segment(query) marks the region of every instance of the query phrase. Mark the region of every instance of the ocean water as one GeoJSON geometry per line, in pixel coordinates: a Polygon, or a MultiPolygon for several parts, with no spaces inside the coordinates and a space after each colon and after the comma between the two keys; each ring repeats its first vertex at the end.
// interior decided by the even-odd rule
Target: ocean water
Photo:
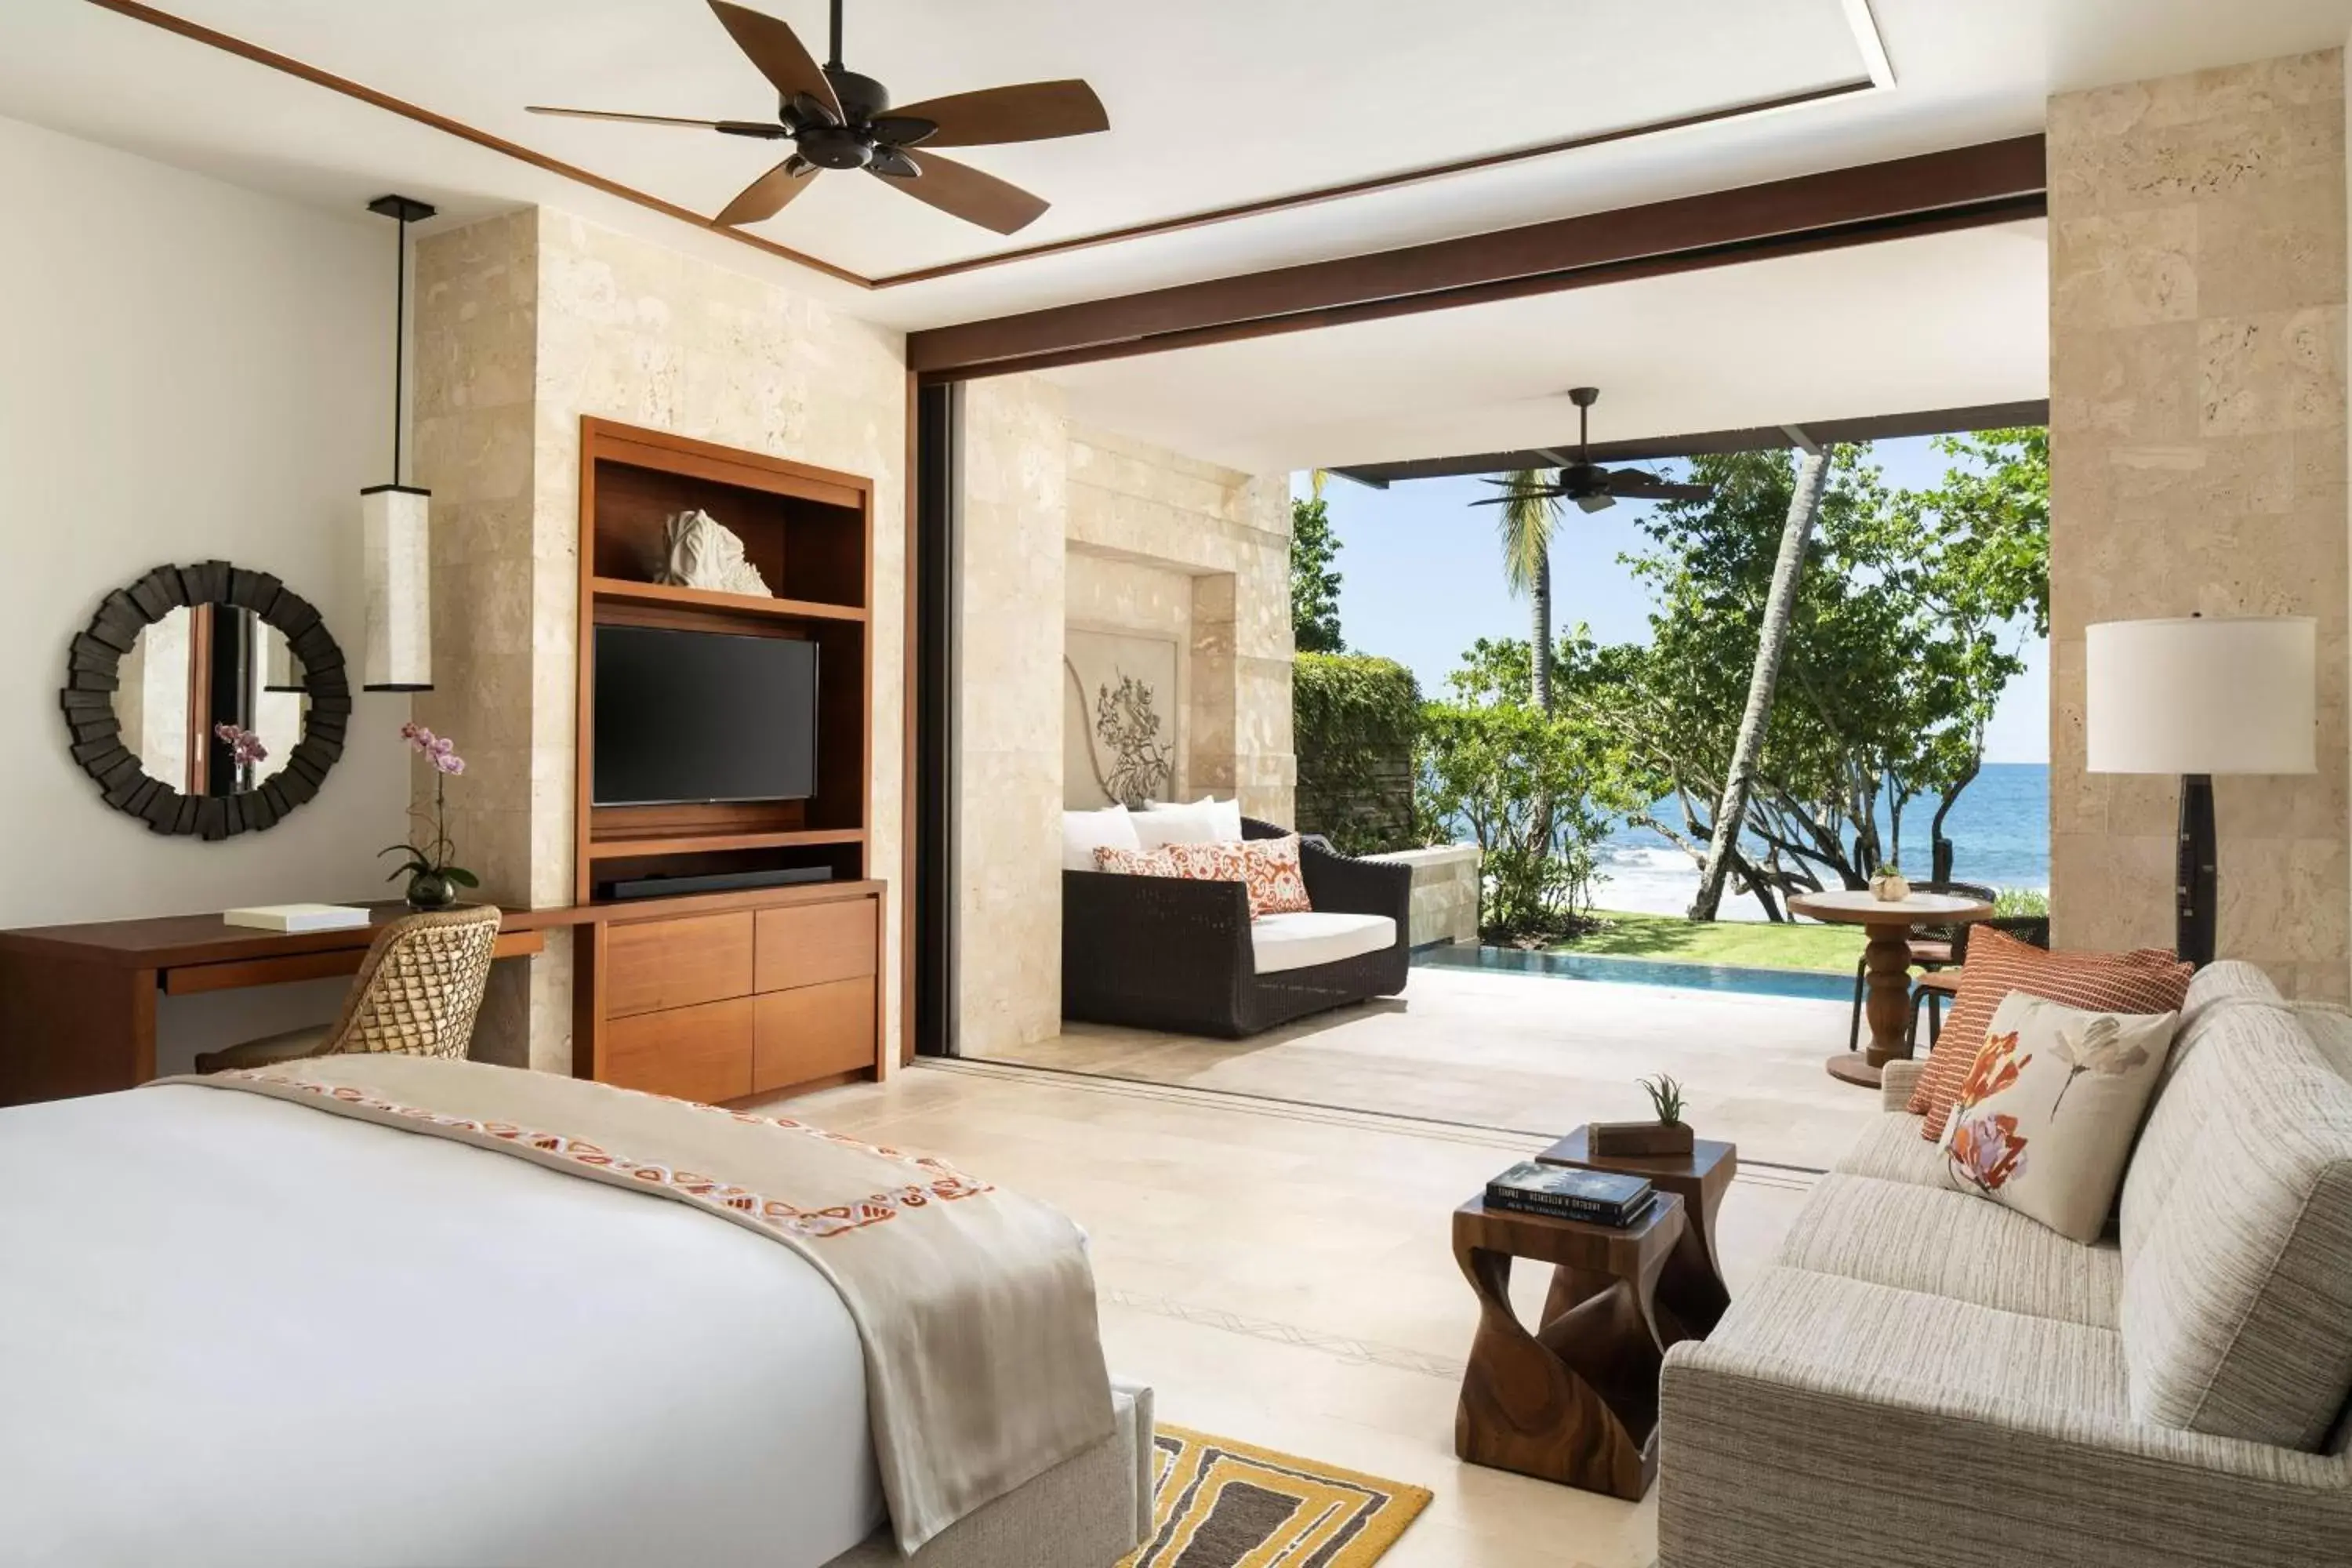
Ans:
{"type": "MultiPolygon", "coordinates": [[[[1957,879],[2004,888],[2046,889],[2049,884],[2049,769],[2042,763],[1988,763],[1954,807],[1945,827],[1955,847],[1953,874],[1957,879]]],[[[1610,836],[1598,857],[1603,879],[1594,895],[1597,907],[1639,912],[1683,914],[1696,893],[1698,877],[1691,858],[1650,829],[1627,826],[1610,836]]],[[[1914,803],[1905,813],[1901,866],[1907,876],[1925,880],[1930,870],[1929,830],[1934,803],[1914,803]]],[[[1752,897],[1741,896],[1725,899],[1725,918],[1763,919],[1763,910],[1752,897]]],[[[1891,843],[1890,825],[1881,816],[1882,843],[1891,843]]]]}

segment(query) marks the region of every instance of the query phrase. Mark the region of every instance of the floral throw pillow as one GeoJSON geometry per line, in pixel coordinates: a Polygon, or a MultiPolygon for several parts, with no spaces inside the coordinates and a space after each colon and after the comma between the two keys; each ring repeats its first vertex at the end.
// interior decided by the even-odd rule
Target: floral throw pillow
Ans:
{"type": "Polygon", "coordinates": [[[1091,852],[1096,869],[1107,873],[1145,876],[1176,877],[1181,874],[1165,849],[1138,849],[1109,846],[1097,846],[1091,852]]]}
{"type": "Polygon", "coordinates": [[[1952,1185],[2001,1204],[2081,1243],[2096,1241],[2112,1210],[2135,1138],[2171,1046],[2178,1014],[2128,1015],[2091,1012],[2013,991],[1995,1010],[1990,1029],[1962,1084],[1940,1140],[1952,1185]]]}
{"type": "Polygon", "coordinates": [[[1276,838],[1246,841],[1242,845],[1254,918],[1280,913],[1307,912],[1312,909],[1303,874],[1300,837],[1295,833],[1276,838]]]}

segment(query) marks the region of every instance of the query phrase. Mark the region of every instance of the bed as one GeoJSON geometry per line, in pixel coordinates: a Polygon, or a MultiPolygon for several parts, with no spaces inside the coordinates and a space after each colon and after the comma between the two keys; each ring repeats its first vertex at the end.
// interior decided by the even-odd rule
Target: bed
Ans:
{"type": "MultiPolygon", "coordinates": [[[[693,1208],[489,1151],[260,1095],[169,1084],[0,1111],[0,1563],[753,1563],[787,1568],[902,1561],[887,1525],[860,1325],[826,1274],[786,1246],[693,1208]]],[[[1108,1568],[1149,1527],[1150,1393],[1117,1385],[1112,1432],[933,1535],[913,1560],[947,1568],[1108,1568]]]]}

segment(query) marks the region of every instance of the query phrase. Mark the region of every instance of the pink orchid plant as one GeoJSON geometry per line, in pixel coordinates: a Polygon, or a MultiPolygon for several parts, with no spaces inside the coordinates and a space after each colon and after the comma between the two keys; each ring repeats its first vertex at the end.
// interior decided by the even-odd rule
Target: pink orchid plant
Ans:
{"type": "Polygon", "coordinates": [[[255,766],[271,754],[257,732],[230,721],[215,724],[214,732],[216,739],[229,748],[232,762],[237,773],[237,786],[241,789],[251,786],[255,766]]]}
{"type": "MultiPolygon", "coordinates": [[[[458,888],[478,888],[478,879],[470,871],[451,863],[454,845],[446,830],[446,785],[448,778],[465,772],[465,762],[456,752],[453,741],[413,721],[403,724],[400,732],[413,752],[425,756],[434,770],[434,803],[427,825],[431,831],[424,845],[407,844],[387,847],[379,855],[399,854],[405,858],[387,879],[408,876],[407,902],[418,909],[445,908],[456,901],[458,888]]],[[[411,813],[422,820],[427,816],[422,812],[411,813]]]]}

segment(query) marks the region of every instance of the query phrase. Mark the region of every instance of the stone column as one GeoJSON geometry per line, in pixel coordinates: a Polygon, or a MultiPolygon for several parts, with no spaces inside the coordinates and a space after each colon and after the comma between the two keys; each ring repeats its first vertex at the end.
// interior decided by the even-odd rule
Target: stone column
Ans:
{"type": "Polygon", "coordinates": [[[2172,944],[2175,779],[2089,774],[2084,757],[2084,627],[2095,621],[2202,614],[2311,615],[2320,624],[2319,771],[2314,777],[2217,779],[2221,900],[2219,952],[2260,963],[2289,994],[2342,1000],[2352,988],[2352,876],[2347,876],[2347,225],[2343,58],[2335,50],[2059,96],[2049,103],[2052,396],[2053,911],[2059,945],[2100,949],[2172,944]]]}

